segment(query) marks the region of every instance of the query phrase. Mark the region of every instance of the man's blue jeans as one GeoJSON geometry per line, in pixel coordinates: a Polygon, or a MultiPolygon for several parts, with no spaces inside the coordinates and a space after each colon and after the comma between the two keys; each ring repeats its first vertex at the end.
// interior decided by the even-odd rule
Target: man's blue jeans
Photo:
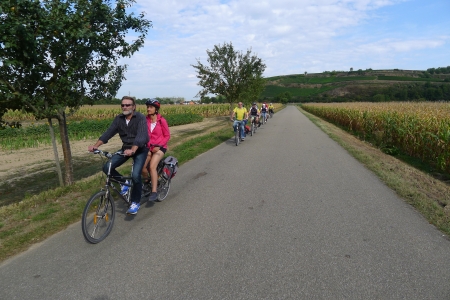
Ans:
{"type": "MultiPolygon", "coordinates": [[[[123,176],[115,169],[125,163],[129,158],[133,158],[133,171],[132,175],[133,186],[130,201],[136,203],[140,203],[141,196],[142,192],[142,179],[141,175],[143,167],[145,163],[149,149],[144,147],[137,150],[135,154],[132,157],[119,155],[118,154],[114,155],[111,160],[111,175],[115,177],[123,176]]],[[[103,167],[103,173],[107,174],[109,166],[107,162],[103,167]]]]}
{"type": "Polygon", "coordinates": [[[233,127],[234,129],[238,123],[239,125],[239,126],[241,133],[241,138],[245,138],[245,120],[240,120],[242,121],[236,120],[234,120],[233,127]]]}

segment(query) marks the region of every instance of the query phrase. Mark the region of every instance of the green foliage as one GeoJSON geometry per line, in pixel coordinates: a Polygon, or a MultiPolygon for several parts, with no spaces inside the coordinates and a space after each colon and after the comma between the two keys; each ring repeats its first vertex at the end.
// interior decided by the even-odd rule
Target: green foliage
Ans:
{"type": "Polygon", "coordinates": [[[289,103],[292,98],[292,96],[289,92],[285,92],[280,94],[275,97],[275,101],[283,104],[289,103]]]}
{"type": "Polygon", "coordinates": [[[110,98],[116,94],[124,77],[125,67],[117,64],[120,58],[131,55],[142,46],[151,23],[140,16],[127,15],[125,9],[130,7],[133,1],[121,0],[114,6],[101,0],[83,1],[74,0],[58,1],[42,1],[24,0],[11,2],[3,1],[0,5],[0,10],[7,12],[0,20],[0,24],[4,30],[0,47],[0,55],[3,63],[0,67],[0,98],[7,100],[1,104],[9,108],[17,108],[10,105],[19,106],[34,113],[38,119],[54,118],[62,108],[69,107],[76,108],[81,105],[94,103],[97,99],[110,98]],[[131,29],[138,34],[132,43],[128,42],[125,35],[131,29]]]}
{"type": "Polygon", "coordinates": [[[373,96],[373,101],[376,102],[381,102],[385,101],[385,95],[381,94],[375,94],[377,95],[373,96]]]}
{"type": "Polygon", "coordinates": [[[260,87],[260,79],[264,71],[266,66],[261,59],[254,55],[252,55],[249,49],[245,54],[239,51],[235,51],[232,43],[221,45],[215,45],[212,51],[207,50],[208,60],[209,65],[204,65],[197,59],[197,65],[192,65],[196,70],[199,81],[198,85],[204,88],[196,95],[202,98],[209,94],[223,95],[229,103],[240,101],[246,98],[251,99],[257,98],[262,89],[260,87]]]}
{"type": "Polygon", "coordinates": [[[261,76],[260,74],[256,74],[249,82],[248,86],[247,87],[241,95],[239,100],[243,102],[246,106],[250,106],[252,102],[253,102],[257,101],[260,95],[264,89],[265,87],[265,81],[261,76]]]}
{"type": "Polygon", "coordinates": [[[431,68],[427,69],[427,73],[428,72],[431,74],[450,74],[450,66],[445,67],[431,68]]]}
{"type": "Polygon", "coordinates": [[[109,1],[97,0],[76,0],[52,1],[20,0],[22,1],[0,1],[0,11],[5,12],[0,19],[1,32],[0,55],[2,60],[0,70],[0,118],[7,109],[20,109],[33,113],[37,120],[47,119],[50,123],[54,117],[58,120],[66,168],[66,184],[72,184],[72,166],[66,120],[66,107],[75,110],[83,105],[95,103],[98,99],[111,98],[116,94],[124,77],[126,66],[118,65],[121,58],[130,56],[142,47],[148,30],[151,26],[151,22],[145,19],[142,13],[136,18],[133,13],[127,15],[126,11],[135,0],[120,0],[113,4],[109,1]],[[125,34],[131,29],[136,35],[131,43],[125,34]]]}

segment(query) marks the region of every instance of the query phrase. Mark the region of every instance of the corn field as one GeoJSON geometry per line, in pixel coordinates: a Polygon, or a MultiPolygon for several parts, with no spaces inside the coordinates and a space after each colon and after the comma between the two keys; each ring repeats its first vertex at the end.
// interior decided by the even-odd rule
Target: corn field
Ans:
{"type": "MultiPolygon", "coordinates": [[[[34,124],[35,119],[33,115],[22,112],[18,110],[9,110],[3,117],[4,120],[10,122],[24,122],[28,121],[32,124],[21,128],[7,127],[0,131],[0,149],[10,151],[30,147],[37,147],[51,144],[48,125],[44,120],[38,124],[34,124]]],[[[109,126],[113,118],[121,112],[120,105],[97,105],[93,106],[83,107],[74,113],[68,116],[67,127],[70,139],[74,141],[89,138],[99,137],[109,126]]],[[[165,117],[168,122],[169,126],[174,126],[198,122],[201,122],[203,118],[222,116],[226,116],[230,114],[230,104],[209,104],[207,105],[163,105],[160,110],[161,114],[165,117]]],[[[138,105],[136,109],[146,115],[146,105],[138,105]]],[[[54,124],[54,129],[57,141],[59,142],[58,125],[54,124]]],[[[275,106],[275,111],[283,106],[279,104],[275,106]]]]}
{"type": "MultiPolygon", "coordinates": [[[[230,104],[207,104],[205,105],[162,105],[160,111],[163,116],[166,116],[176,114],[195,114],[200,115],[204,118],[222,116],[226,116],[230,114],[230,104]]],[[[72,114],[69,114],[69,110],[66,111],[69,121],[92,120],[97,120],[112,119],[121,111],[119,105],[96,105],[92,106],[84,106],[72,114]]],[[[31,122],[36,121],[32,113],[25,113],[19,110],[8,110],[3,117],[4,120],[11,122],[22,122],[27,121],[31,122]]],[[[137,110],[145,115],[147,114],[145,105],[137,105],[137,110]]],[[[276,110],[282,107],[282,105],[275,102],[274,106],[276,110]]]]}
{"type": "Polygon", "coordinates": [[[302,108],[306,111],[333,123],[341,126],[369,141],[373,141],[379,146],[389,148],[396,148],[412,157],[418,158],[424,162],[431,164],[440,170],[450,174],[450,103],[408,102],[360,103],[303,104],[302,108]]]}
{"type": "MultiPolygon", "coordinates": [[[[229,104],[208,104],[206,105],[162,105],[160,111],[163,116],[174,114],[197,114],[207,118],[209,117],[224,116],[229,114],[229,104]]],[[[84,106],[72,114],[69,114],[69,110],[67,110],[68,118],[69,121],[91,120],[97,120],[112,119],[121,112],[120,105],[96,105],[94,106],[84,106]]],[[[26,121],[36,121],[32,113],[25,113],[19,110],[8,110],[3,117],[4,120],[12,122],[13,121],[21,122],[26,121]]],[[[137,105],[137,110],[147,116],[147,114],[145,105],[137,105]]]]}

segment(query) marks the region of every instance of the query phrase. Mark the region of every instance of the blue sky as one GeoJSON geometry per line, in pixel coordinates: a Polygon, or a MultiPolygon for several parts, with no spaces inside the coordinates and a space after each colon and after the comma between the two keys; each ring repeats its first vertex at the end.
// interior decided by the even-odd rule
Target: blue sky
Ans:
{"type": "Polygon", "coordinates": [[[249,49],[266,63],[264,77],[293,74],[316,73],[325,71],[359,69],[393,69],[424,70],[433,68],[450,66],[450,0],[239,0],[138,0],[132,9],[137,12],[145,12],[147,19],[153,23],[144,46],[130,58],[123,59],[120,63],[128,65],[127,78],[116,96],[130,95],[138,98],[157,97],[184,97],[187,101],[195,98],[200,89],[193,64],[199,59],[203,64],[207,63],[206,50],[223,43],[233,43],[235,50],[245,51],[249,49]]]}

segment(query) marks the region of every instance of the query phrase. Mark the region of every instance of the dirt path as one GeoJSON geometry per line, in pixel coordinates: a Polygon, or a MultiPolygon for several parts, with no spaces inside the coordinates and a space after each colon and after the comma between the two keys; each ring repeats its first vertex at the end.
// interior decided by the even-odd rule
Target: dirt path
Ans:
{"type": "MultiPolygon", "coordinates": [[[[31,172],[33,172],[41,166],[48,165],[54,161],[54,155],[52,146],[43,146],[36,148],[29,148],[11,151],[0,151],[0,180],[5,181],[20,175],[22,176],[31,172]]],[[[230,122],[226,122],[227,117],[217,117],[213,118],[205,118],[202,122],[171,127],[170,126],[171,138],[169,142],[169,147],[173,147],[185,140],[211,131],[219,127],[230,125],[230,122]]],[[[88,140],[76,141],[71,142],[71,151],[73,157],[81,157],[87,153],[88,145],[95,143],[96,139],[86,139],[88,140]]],[[[121,145],[120,137],[116,136],[106,144],[102,146],[102,150],[111,151],[117,150],[121,145]]],[[[63,159],[62,147],[58,145],[59,160],[63,159]]]]}

